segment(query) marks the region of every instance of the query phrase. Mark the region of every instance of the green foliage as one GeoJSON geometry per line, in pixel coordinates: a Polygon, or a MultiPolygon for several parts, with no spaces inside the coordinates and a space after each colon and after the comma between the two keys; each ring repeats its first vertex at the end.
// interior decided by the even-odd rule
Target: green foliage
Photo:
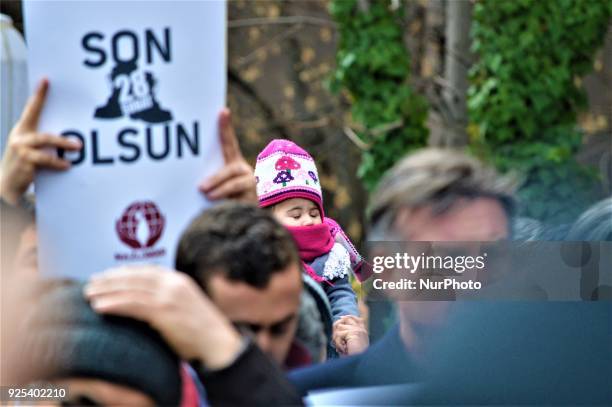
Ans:
{"type": "Polygon", "coordinates": [[[468,105],[472,124],[470,134],[474,150],[484,158],[489,158],[501,171],[518,170],[524,175],[525,183],[519,192],[524,204],[524,214],[547,221],[564,222],[572,219],[593,200],[594,172],[580,166],[573,158],[583,138],[576,126],[577,115],[585,106],[586,97],[575,79],[591,70],[595,51],[602,45],[612,11],[612,2],[604,0],[503,0],[499,1],[480,1],[475,4],[472,29],[473,51],[479,55],[479,60],[471,70],[470,77],[472,85],[468,92],[468,105]]]}
{"type": "Polygon", "coordinates": [[[426,119],[427,107],[424,99],[413,91],[408,83],[410,64],[408,53],[403,42],[401,25],[399,20],[403,13],[402,9],[394,11],[390,9],[390,2],[379,0],[369,1],[369,10],[364,12],[360,11],[356,0],[334,0],[331,4],[330,11],[338,26],[340,37],[336,59],[337,65],[330,82],[330,89],[334,92],[345,91],[352,102],[351,113],[354,121],[364,129],[357,134],[371,148],[363,152],[361,164],[358,173],[368,189],[372,190],[384,172],[388,169],[409,150],[426,144],[428,132],[424,124],[426,119]],[[399,126],[388,126],[397,122],[399,126]]]}

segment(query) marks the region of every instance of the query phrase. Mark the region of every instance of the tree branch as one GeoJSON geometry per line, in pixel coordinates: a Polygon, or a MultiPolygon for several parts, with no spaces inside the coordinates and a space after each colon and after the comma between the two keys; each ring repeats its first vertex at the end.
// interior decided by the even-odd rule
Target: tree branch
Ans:
{"type": "Polygon", "coordinates": [[[362,141],[356,133],[348,126],[344,126],[343,130],[345,135],[350,139],[360,150],[365,151],[369,150],[371,147],[371,145],[366,143],[362,141]]]}

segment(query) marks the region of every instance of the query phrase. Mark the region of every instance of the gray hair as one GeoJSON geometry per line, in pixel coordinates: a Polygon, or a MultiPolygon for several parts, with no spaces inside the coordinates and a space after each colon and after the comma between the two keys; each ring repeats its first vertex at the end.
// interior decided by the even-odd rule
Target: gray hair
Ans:
{"type": "Polygon", "coordinates": [[[499,201],[510,218],[513,213],[515,205],[514,194],[517,182],[513,177],[501,177],[495,170],[463,152],[452,149],[426,148],[409,155],[404,158],[385,174],[377,189],[372,195],[369,208],[370,228],[369,236],[371,240],[388,240],[397,214],[401,208],[415,208],[430,206],[436,214],[441,214],[449,210],[459,199],[466,198],[470,199],[488,197],[499,201]]]}
{"type": "Polygon", "coordinates": [[[595,204],[588,209],[575,221],[567,235],[565,240],[574,241],[612,241],[612,196],[595,204]]]}

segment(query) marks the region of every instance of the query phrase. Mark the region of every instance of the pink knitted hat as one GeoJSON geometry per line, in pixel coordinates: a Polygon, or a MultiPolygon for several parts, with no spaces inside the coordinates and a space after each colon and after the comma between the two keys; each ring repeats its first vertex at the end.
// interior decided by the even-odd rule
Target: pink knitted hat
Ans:
{"type": "Polygon", "coordinates": [[[303,149],[293,142],[285,139],[275,139],[268,144],[258,156],[255,168],[255,172],[259,202],[260,207],[267,207],[291,198],[303,198],[311,200],[318,205],[322,218],[324,215],[322,193],[315,163],[312,157],[303,149]]]}

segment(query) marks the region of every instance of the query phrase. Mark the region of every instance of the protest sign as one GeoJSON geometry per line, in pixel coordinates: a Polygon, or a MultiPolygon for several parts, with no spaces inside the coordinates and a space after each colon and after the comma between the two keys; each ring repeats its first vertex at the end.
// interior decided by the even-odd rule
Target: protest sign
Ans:
{"type": "Polygon", "coordinates": [[[28,46],[30,83],[35,86],[42,77],[49,77],[50,89],[39,127],[42,131],[80,140],[84,144],[81,152],[57,152],[73,164],[68,171],[60,173],[46,171],[38,172],[35,183],[39,248],[39,266],[44,274],[83,278],[109,267],[140,262],[151,262],[169,266],[173,265],[178,236],[189,222],[208,203],[196,187],[202,179],[219,169],[223,161],[218,139],[217,119],[225,100],[226,82],[226,5],[224,1],[34,2],[24,2],[26,37],[28,46]]]}

